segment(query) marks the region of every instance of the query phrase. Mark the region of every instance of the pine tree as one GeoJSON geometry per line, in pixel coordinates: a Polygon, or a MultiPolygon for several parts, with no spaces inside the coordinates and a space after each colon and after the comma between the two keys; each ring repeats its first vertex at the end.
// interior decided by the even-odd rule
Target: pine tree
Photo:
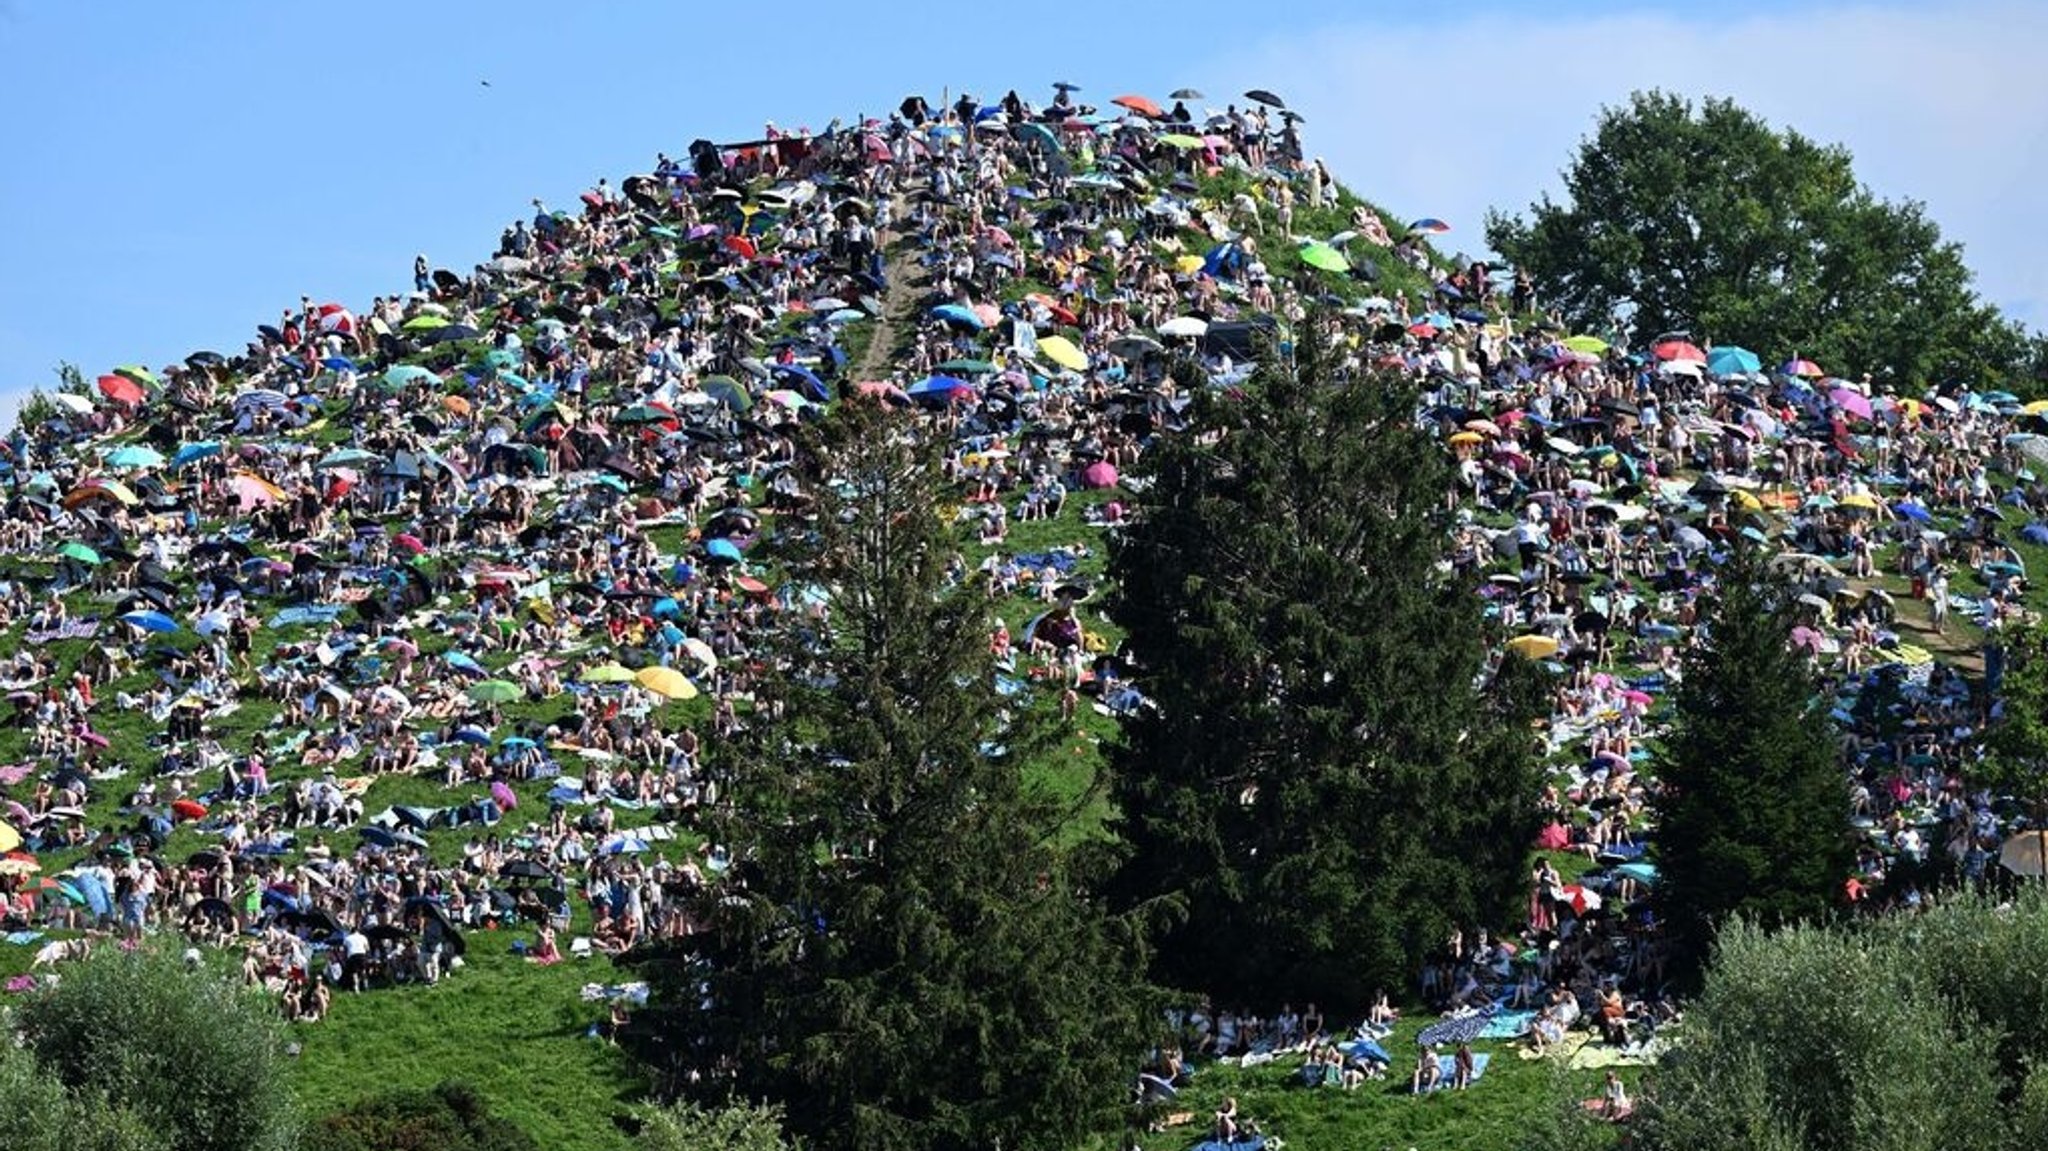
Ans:
{"type": "Polygon", "coordinates": [[[774,556],[799,594],[768,645],[778,669],[761,702],[776,713],[727,750],[739,800],[711,830],[735,851],[735,866],[698,901],[704,931],[651,963],[661,1035],[672,1057],[700,1074],[685,1090],[704,1101],[767,1100],[785,1107],[792,1134],[823,1149],[1060,1148],[1123,1123],[1146,1034],[1138,936],[1088,892],[1088,860],[1054,846],[1077,812],[1027,786],[1020,767],[1052,733],[1050,709],[998,695],[988,643],[986,593],[946,580],[955,540],[939,503],[937,456],[905,419],[861,401],[844,405],[803,437],[799,460],[810,512],[778,528],[774,556]]]}
{"type": "Polygon", "coordinates": [[[1111,550],[1119,597],[1113,610],[1156,706],[1129,723],[1112,761],[1127,857],[1115,888],[1123,904],[1155,911],[1157,969],[1164,981],[1252,1002],[1312,997],[1333,1010],[1360,1005],[1379,986],[1399,987],[1422,954],[1455,931],[1501,920],[1524,879],[1538,784],[1528,724],[1540,705],[1517,667],[1496,692],[1477,686],[1486,662],[1478,600],[1444,565],[1449,467],[1439,445],[1416,425],[1414,386],[1400,379],[1344,375],[1325,341],[1308,332],[1288,359],[1268,356],[1245,391],[1198,398],[1198,432],[1154,447],[1139,516],[1111,550]]]}
{"type": "Polygon", "coordinates": [[[1651,849],[1659,869],[1658,906],[1676,948],[1677,972],[1687,978],[1705,961],[1717,927],[1735,914],[1766,927],[1825,918],[1838,903],[1840,890],[1853,865],[1846,777],[1838,762],[1814,679],[1804,659],[1789,642],[1791,593],[1768,573],[1751,548],[1742,547],[1720,573],[1719,595],[1706,620],[1704,640],[1687,653],[1676,694],[1677,724],[1659,760],[1660,791],[1655,803],[1656,830],[1651,849]]]}

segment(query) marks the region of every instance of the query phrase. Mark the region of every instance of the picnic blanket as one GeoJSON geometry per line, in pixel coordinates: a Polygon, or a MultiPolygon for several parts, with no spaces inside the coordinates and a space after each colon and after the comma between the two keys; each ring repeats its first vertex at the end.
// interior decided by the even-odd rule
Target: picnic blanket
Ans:
{"type": "MultiPolygon", "coordinates": [[[[1440,1078],[1434,1087],[1425,1089],[1425,1091],[1451,1089],[1454,1083],[1456,1070],[1454,1055],[1439,1055],[1438,1060],[1440,1078]]],[[[1473,1059],[1473,1071],[1470,1082],[1476,1083],[1481,1079],[1490,1062],[1491,1055],[1487,1053],[1475,1053],[1473,1059]]]]}
{"type": "Polygon", "coordinates": [[[1631,1067],[1648,1066],[1655,1063],[1660,1045],[1656,1043],[1626,1048],[1600,1043],[1587,1042],[1580,1045],[1570,1058],[1568,1068],[1574,1071],[1599,1070],[1616,1067],[1631,1067]]]}
{"type": "Polygon", "coordinates": [[[1492,1018],[1481,1032],[1479,1038],[1491,1040],[1502,1040],[1518,1038],[1526,1033],[1535,1017],[1535,1011],[1501,1011],[1492,1018]]]}
{"type": "Polygon", "coordinates": [[[1447,1017],[1423,1029],[1418,1035],[1416,1041],[1418,1045],[1451,1046],[1462,1043],[1470,1043],[1482,1037],[1497,1012],[1490,1007],[1485,1010],[1447,1017]]]}
{"type": "Polygon", "coordinates": [[[1196,1144],[1190,1151],[1262,1151],[1266,1142],[1264,1136],[1253,1136],[1249,1138],[1230,1142],[1213,1139],[1196,1144]]]}
{"type": "Polygon", "coordinates": [[[1575,1056],[1578,1051],[1589,1043],[1592,1037],[1588,1032],[1569,1032],[1559,1043],[1551,1045],[1547,1051],[1539,1052],[1529,1047],[1524,1047],[1518,1050],[1518,1057],[1530,1061],[1548,1058],[1569,1058],[1575,1056]]]}
{"type": "Polygon", "coordinates": [[[27,632],[23,638],[29,644],[39,646],[53,642],[91,638],[97,635],[101,625],[99,621],[88,619],[67,620],[56,627],[27,632]]]}

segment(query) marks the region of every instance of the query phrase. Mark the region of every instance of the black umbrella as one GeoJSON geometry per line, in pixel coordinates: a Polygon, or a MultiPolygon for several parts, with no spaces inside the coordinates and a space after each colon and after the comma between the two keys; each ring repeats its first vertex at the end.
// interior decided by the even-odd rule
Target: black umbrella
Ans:
{"type": "Polygon", "coordinates": [[[460,324],[449,324],[426,333],[421,342],[428,344],[439,344],[463,340],[474,340],[481,334],[473,327],[460,324]]]}
{"type": "Polygon", "coordinates": [[[235,914],[231,906],[220,898],[206,898],[196,903],[188,914],[187,919],[205,918],[215,920],[224,924],[234,924],[235,914]]]}
{"type": "Polygon", "coordinates": [[[550,872],[537,862],[529,859],[517,859],[504,864],[499,871],[502,878],[517,879],[540,880],[550,878],[550,872]]]}
{"type": "Polygon", "coordinates": [[[459,289],[462,285],[461,277],[449,269],[437,269],[432,274],[433,281],[437,287],[447,291],[453,291],[459,289]]]}
{"type": "Polygon", "coordinates": [[[397,925],[387,924],[378,924],[363,929],[362,934],[373,941],[389,941],[410,940],[415,937],[415,933],[397,925]]]}
{"type": "Polygon", "coordinates": [[[1282,109],[1286,107],[1284,101],[1276,94],[1266,89],[1254,89],[1248,91],[1244,94],[1247,99],[1273,108],[1282,109]]]}

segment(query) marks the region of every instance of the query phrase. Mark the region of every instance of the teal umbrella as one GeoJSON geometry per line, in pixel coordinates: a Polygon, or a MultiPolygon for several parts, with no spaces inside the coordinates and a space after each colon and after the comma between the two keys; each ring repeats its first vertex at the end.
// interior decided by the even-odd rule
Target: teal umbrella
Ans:
{"type": "Polygon", "coordinates": [[[358,467],[384,463],[384,457],[376,453],[360,449],[348,448],[332,452],[321,458],[316,465],[320,470],[345,467],[358,467]]]}
{"type": "Polygon", "coordinates": [[[1729,345],[1713,348],[1707,355],[1707,368],[1714,375],[1731,375],[1755,373],[1761,371],[1761,359],[1756,354],[1738,346],[1729,345]]]}
{"type": "Polygon", "coordinates": [[[155,449],[144,445],[127,445],[110,452],[105,458],[105,462],[109,467],[121,469],[153,468],[165,464],[165,457],[155,449]]]}
{"type": "Polygon", "coordinates": [[[401,364],[388,369],[383,376],[385,382],[394,387],[402,387],[417,381],[422,381],[435,385],[442,384],[442,378],[434,372],[422,366],[401,364]]]}

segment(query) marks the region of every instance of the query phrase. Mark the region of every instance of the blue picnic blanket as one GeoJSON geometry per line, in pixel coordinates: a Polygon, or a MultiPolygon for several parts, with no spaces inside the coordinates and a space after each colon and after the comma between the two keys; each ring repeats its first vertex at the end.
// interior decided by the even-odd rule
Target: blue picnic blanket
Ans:
{"type": "Polygon", "coordinates": [[[1368,1039],[1359,1039],[1342,1046],[1341,1050],[1347,1057],[1388,1064],[1392,1062],[1391,1056],[1378,1042],[1368,1039]]]}
{"type": "Polygon", "coordinates": [[[1521,1036],[1527,1031],[1535,1016],[1535,1011],[1503,1011],[1494,1016],[1480,1035],[1480,1039],[1497,1040],[1513,1039],[1521,1036]]]}
{"type": "Polygon", "coordinates": [[[1190,1151],[1262,1151],[1266,1141],[1263,1136],[1251,1136],[1253,1137],[1232,1142],[1213,1139],[1196,1144],[1190,1151]]]}
{"type": "Polygon", "coordinates": [[[1057,552],[1044,553],[1021,553],[1015,557],[1015,562],[1022,567],[1037,569],[1051,567],[1063,574],[1072,573],[1079,561],[1071,555],[1057,552]]]}
{"type": "MultiPolygon", "coordinates": [[[[1442,1090],[1449,1089],[1453,1086],[1456,1068],[1454,1055],[1439,1055],[1438,1060],[1440,1078],[1436,1086],[1431,1090],[1442,1090]]],[[[1473,1071],[1471,1081],[1475,1083],[1481,1079],[1490,1061],[1490,1053],[1475,1053],[1473,1071]]]]}

